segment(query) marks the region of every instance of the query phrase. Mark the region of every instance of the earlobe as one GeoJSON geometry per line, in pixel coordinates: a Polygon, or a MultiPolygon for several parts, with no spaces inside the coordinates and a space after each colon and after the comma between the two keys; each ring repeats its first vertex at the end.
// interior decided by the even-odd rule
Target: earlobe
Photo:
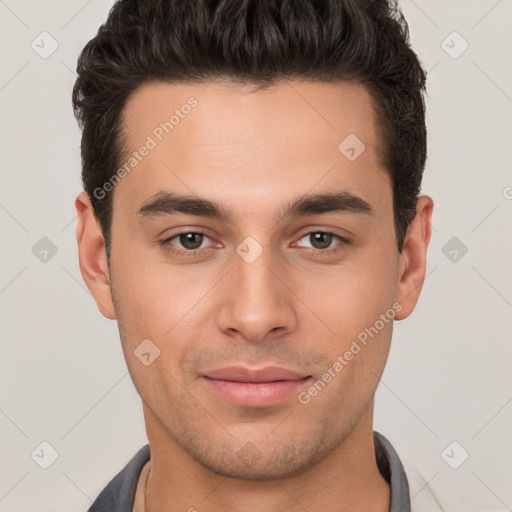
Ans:
{"type": "Polygon", "coordinates": [[[413,311],[418,301],[424,282],[426,271],[426,255],[431,235],[431,223],[433,208],[433,200],[428,196],[423,195],[418,198],[416,206],[416,213],[414,218],[408,228],[400,258],[399,269],[400,267],[397,295],[397,299],[402,306],[401,311],[395,315],[395,320],[401,320],[407,318],[413,311]]]}
{"type": "Polygon", "coordinates": [[[116,319],[111,292],[109,270],[107,264],[105,242],[101,229],[98,223],[88,194],[84,191],[77,196],[75,203],[75,207],[77,214],[76,234],[78,247],[80,270],[85,283],[95,299],[101,313],[108,319],[116,319]]]}

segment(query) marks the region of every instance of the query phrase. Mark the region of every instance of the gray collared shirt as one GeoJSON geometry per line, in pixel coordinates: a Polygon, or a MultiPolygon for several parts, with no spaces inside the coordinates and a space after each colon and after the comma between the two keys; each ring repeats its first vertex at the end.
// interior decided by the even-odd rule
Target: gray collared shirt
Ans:
{"type": "MultiPolygon", "coordinates": [[[[87,512],[132,512],[134,504],[136,490],[139,476],[144,466],[150,459],[150,447],[148,443],[140,449],[128,463],[108,484],[102,491],[87,512]]],[[[408,480],[402,463],[391,443],[382,435],[374,430],[374,439],[377,464],[380,472],[390,485],[391,495],[390,512],[411,512],[411,507],[408,480]]]]}

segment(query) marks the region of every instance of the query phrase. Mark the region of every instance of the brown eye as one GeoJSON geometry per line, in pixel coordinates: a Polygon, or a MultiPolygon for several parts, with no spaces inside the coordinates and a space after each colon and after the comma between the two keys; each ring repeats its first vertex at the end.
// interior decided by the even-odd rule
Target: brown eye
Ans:
{"type": "Polygon", "coordinates": [[[194,250],[200,248],[203,240],[204,235],[200,233],[191,232],[189,233],[183,233],[177,236],[180,243],[184,248],[190,250],[194,250]]]}
{"type": "Polygon", "coordinates": [[[351,243],[350,240],[329,231],[312,231],[307,233],[300,238],[299,247],[304,247],[308,252],[320,255],[321,256],[327,256],[342,250],[344,248],[351,243]],[[301,242],[303,240],[306,242],[301,242]]]}
{"type": "Polygon", "coordinates": [[[183,233],[178,233],[159,243],[168,251],[177,255],[192,256],[198,255],[204,251],[201,250],[210,248],[204,243],[211,239],[205,233],[199,232],[181,232],[183,233]]]}
{"type": "Polygon", "coordinates": [[[333,233],[319,232],[315,232],[308,235],[310,237],[310,241],[312,245],[315,249],[327,249],[331,244],[333,237],[333,233]]]}
{"type": "Polygon", "coordinates": [[[330,253],[335,251],[350,243],[348,240],[332,232],[320,231],[308,233],[302,236],[300,240],[304,239],[309,242],[310,246],[301,244],[302,247],[308,248],[320,253],[330,253]],[[340,242],[333,246],[331,245],[336,239],[340,242]]]}

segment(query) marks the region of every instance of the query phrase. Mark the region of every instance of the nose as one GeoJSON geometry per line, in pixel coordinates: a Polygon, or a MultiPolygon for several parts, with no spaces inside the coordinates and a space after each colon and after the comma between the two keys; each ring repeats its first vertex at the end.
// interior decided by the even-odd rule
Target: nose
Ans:
{"type": "Polygon", "coordinates": [[[297,322],[296,308],[294,302],[293,286],[284,266],[278,264],[272,257],[270,249],[265,249],[254,261],[246,260],[235,253],[233,257],[233,267],[224,280],[221,304],[217,314],[217,326],[223,332],[232,336],[238,336],[246,341],[256,343],[264,340],[272,330],[274,336],[281,336],[295,330],[297,322]]]}

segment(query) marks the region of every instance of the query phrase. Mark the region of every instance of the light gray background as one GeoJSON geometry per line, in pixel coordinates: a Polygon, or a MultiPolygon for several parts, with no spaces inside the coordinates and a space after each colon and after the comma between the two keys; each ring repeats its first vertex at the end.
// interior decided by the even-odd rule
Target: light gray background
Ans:
{"type": "MultiPolygon", "coordinates": [[[[115,322],[103,318],[80,276],[76,246],[74,199],[80,190],[80,133],[72,114],[70,98],[77,58],[82,47],[95,34],[113,2],[102,0],[33,1],[0,0],[0,28],[2,64],[0,71],[1,151],[0,223],[2,231],[0,279],[1,346],[0,419],[0,512],[85,511],[97,494],[146,441],[141,403],[128,375],[115,322]],[[30,456],[46,440],[59,454],[49,469],[42,469],[30,456]],[[30,45],[45,30],[59,43],[55,52],[44,60],[30,45]],[[44,263],[33,254],[32,247],[45,236],[57,246],[57,253],[44,263]]],[[[512,198],[511,148],[512,72],[510,67],[512,0],[404,1],[400,2],[410,26],[413,45],[428,71],[428,104],[429,154],[422,192],[434,198],[433,234],[429,250],[427,276],[417,309],[408,319],[396,323],[391,353],[376,399],[375,428],[388,437],[407,464],[441,495],[454,494],[467,501],[462,510],[512,510],[512,371],[512,272],[511,268],[512,198]],[[452,252],[453,236],[468,248],[466,254],[452,252]],[[462,457],[467,450],[469,458],[457,469],[451,469],[462,457]],[[465,44],[455,31],[470,45],[466,51],[455,58],[465,44]]],[[[411,477],[411,496],[419,500],[424,484],[411,477]]]]}

